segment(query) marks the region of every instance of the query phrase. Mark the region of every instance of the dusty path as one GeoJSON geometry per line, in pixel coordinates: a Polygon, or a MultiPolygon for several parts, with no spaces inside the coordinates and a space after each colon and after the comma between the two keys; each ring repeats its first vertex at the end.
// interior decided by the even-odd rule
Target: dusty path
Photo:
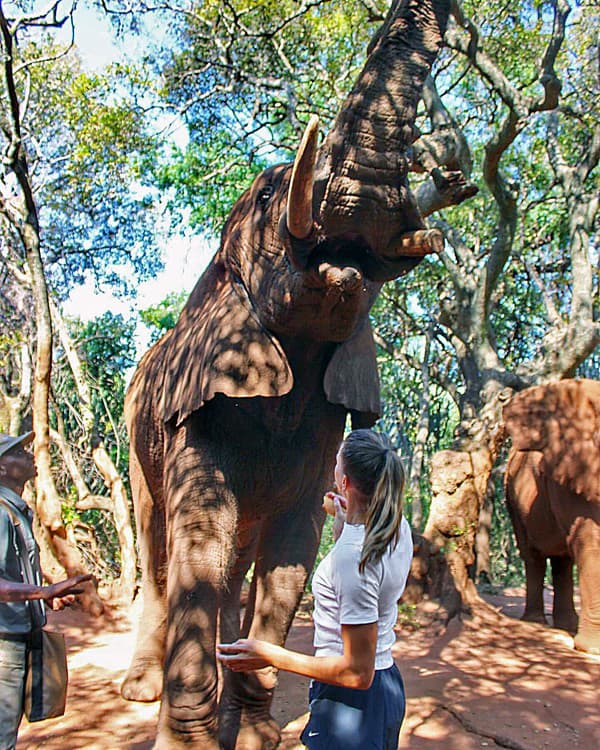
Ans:
{"type": "MultiPolygon", "coordinates": [[[[501,747],[516,750],[597,750],[600,746],[600,659],[572,651],[572,639],[565,633],[516,620],[524,604],[521,590],[505,590],[501,596],[487,598],[510,617],[486,612],[471,620],[453,621],[445,631],[428,624],[415,628],[410,625],[399,630],[395,653],[407,687],[408,711],[398,748],[464,750],[501,747]]],[[[69,647],[70,684],[67,713],[62,718],[31,725],[24,722],[17,749],[147,750],[151,749],[158,704],[134,704],[121,700],[118,689],[135,643],[129,613],[113,609],[98,621],[73,610],[53,615],[53,624],[65,631],[69,647]]],[[[282,750],[300,750],[298,736],[305,722],[307,681],[294,676],[281,674],[274,710],[276,717],[284,728],[282,750]]],[[[308,616],[298,616],[287,643],[293,648],[310,652],[313,632],[308,616]]]]}

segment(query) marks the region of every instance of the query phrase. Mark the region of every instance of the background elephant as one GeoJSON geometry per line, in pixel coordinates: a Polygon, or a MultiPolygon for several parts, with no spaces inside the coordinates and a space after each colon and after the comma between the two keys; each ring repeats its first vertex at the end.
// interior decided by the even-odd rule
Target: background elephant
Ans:
{"type": "Polygon", "coordinates": [[[547,557],[551,562],[554,588],[553,619],[556,626],[576,633],[575,648],[592,653],[600,653],[600,381],[568,380],[528,389],[518,394],[504,407],[503,416],[512,444],[505,477],[506,498],[521,555],[525,563],[527,591],[524,619],[544,622],[543,583],[547,557]],[[579,624],[573,602],[573,564],[577,564],[581,602],[579,624]]]}
{"type": "Polygon", "coordinates": [[[355,425],[372,425],[380,409],[374,341],[367,314],[383,282],[406,273],[443,241],[440,232],[426,230],[408,186],[408,153],[414,134],[414,118],[424,81],[439,47],[447,20],[449,0],[396,1],[370,48],[367,62],[327,138],[319,149],[317,120],[311,119],[293,165],[281,165],[264,171],[235,205],[223,229],[220,249],[193,291],[175,327],[144,356],[128,390],[125,409],[131,443],[131,476],[142,561],[144,602],[136,652],[121,691],[126,699],[162,700],[156,748],[275,748],[281,734],[269,712],[276,675],[269,669],[247,675],[226,672],[220,686],[215,657],[215,640],[233,641],[242,633],[283,644],[314,560],[324,519],[322,493],[331,487],[335,456],[349,412],[355,425]],[[239,595],[244,576],[254,562],[254,573],[244,621],[240,623],[239,595]]]}

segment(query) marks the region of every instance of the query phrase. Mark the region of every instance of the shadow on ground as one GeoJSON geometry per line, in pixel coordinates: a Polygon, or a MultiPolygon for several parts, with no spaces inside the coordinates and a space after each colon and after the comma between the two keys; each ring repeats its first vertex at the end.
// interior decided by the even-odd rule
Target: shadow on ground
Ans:
{"type": "MultiPolygon", "coordinates": [[[[511,589],[486,598],[493,606],[480,608],[472,617],[453,621],[444,629],[432,618],[409,618],[399,630],[394,653],[405,680],[408,700],[407,715],[398,748],[456,750],[503,747],[513,750],[564,750],[569,747],[584,750],[600,747],[600,713],[598,709],[598,690],[600,683],[600,659],[574,652],[569,634],[518,620],[523,607],[523,590],[511,589]]],[[[109,606],[105,617],[94,619],[77,610],[52,614],[52,625],[65,631],[69,650],[70,679],[67,712],[61,718],[35,724],[23,723],[16,750],[85,748],[89,750],[147,750],[152,747],[158,704],[133,704],[120,699],[119,688],[133,650],[137,603],[129,613],[109,606]]],[[[305,723],[308,680],[281,673],[273,713],[284,729],[281,750],[300,750],[299,735],[305,723]]],[[[301,612],[295,621],[287,644],[294,649],[311,652],[312,630],[310,618],[301,612]]]]}

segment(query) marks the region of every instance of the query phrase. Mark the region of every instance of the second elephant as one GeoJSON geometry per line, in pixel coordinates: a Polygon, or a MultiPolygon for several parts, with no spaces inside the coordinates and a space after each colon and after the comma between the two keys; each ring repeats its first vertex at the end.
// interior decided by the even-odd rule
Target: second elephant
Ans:
{"type": "Polygon", "coordinates": [[[525,563],[527,592],[524,619],[544,623],[543,587],[547,558],[551,561],[554,590],[553,617],[554,626],[575,632],[575,648],[600,655],[600,383],[594,380],[567,380],[527,389],[516,396],[505,406],[503,416],[512,444],[505,477],[506,499],[521,555],[525,563]],[[578,569],[581,603],[581,612],[578,620],[573,601],[573,565],[578,569]]]}

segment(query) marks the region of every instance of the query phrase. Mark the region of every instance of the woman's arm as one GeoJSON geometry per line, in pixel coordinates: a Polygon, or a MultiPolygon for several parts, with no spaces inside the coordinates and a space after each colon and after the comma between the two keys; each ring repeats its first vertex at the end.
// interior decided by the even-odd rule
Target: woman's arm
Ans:
{"type": "Polygon", "coordinates": [[[253,671],[270,665],[280,669],[339,686],[367,690],[373,681],[377,634],[377,623],[356,625],[342,625],[342,636],[344,651],[342,656],[313,656],[289,650],[283,647],[256,639],[240,639],[230,644],[218,644],[218,660],[233,671],[253,671]]]}

